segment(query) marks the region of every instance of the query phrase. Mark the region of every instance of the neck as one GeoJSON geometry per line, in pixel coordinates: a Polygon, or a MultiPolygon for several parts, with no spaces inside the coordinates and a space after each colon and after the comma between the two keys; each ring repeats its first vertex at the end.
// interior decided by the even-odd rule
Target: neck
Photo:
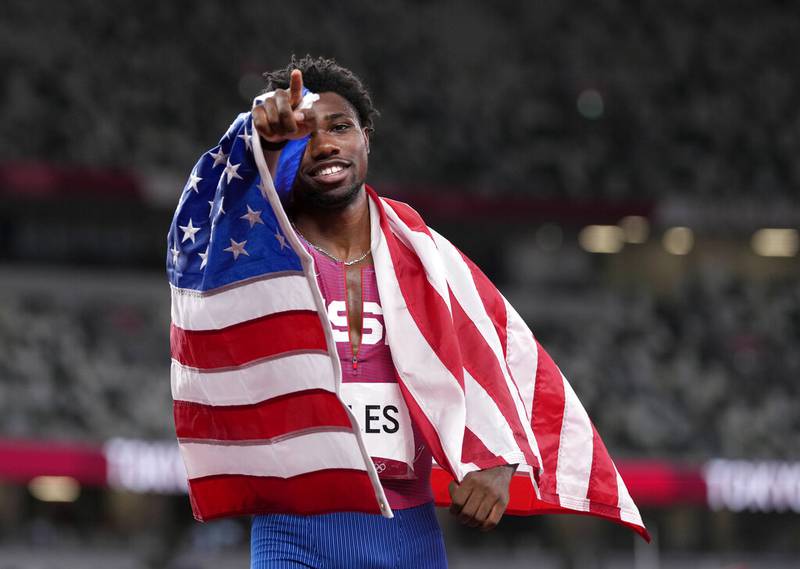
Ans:
{"type": "Polygon", "coordinates": [[[355,258],[361,255],[370,248],[370,225],[368,199],[366,192],[362,187],[355,199],[341,208],[330,209],[314,207],[306,203],[295,203],[290,211],[293,222],[302,235],[311,243],[323,248],[338,258],[345,260],[355,258]]]}

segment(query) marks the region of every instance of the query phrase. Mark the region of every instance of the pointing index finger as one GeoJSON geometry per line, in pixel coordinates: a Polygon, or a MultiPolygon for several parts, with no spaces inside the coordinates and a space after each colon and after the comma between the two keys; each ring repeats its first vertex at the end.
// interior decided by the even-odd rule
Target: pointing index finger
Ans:
{"type": "Polygon", "coordinates": [[[302,101],[302,92],[303,86],[302,71],[295,69],[291,72],[290,79],[289,91],[290,96],[289,101],[292,108],[296,108],[302,101]]]}

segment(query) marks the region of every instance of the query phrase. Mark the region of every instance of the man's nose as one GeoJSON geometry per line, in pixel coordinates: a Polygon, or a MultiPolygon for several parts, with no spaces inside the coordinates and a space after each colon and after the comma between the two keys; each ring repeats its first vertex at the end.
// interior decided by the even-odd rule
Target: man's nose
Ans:
{"type": "Polygon", "coordinates": [[[339,155],[340,149],[333,138],[328,133],[321,131],[317,131],[311,135],[308,145],[311,152],[311,157],[317,160],[326,158],[330,156],[339,155]]]}

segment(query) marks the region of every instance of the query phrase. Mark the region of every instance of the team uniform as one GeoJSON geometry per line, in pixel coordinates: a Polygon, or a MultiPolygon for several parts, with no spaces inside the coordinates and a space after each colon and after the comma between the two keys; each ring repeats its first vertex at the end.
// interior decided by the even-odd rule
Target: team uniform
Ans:
{"type": "Polygon", "coordinates": [[[330,569],[359,567],[439,569],[447,566],[442,535],[435,516],[430,481],[432,455],[410,417],[400,392],[389,346],[384,333],[384,324],[374,268],[366,265],[360,268],[362,291],[362,337],[360,346],[354,350],[349,337],[345,266],[319,253],[301,238],[305,247],[314,258],[318,284],[325,302],[342,369],[341,397],[355,415],[395,517],[388,520],[377,514],[342,512],[308,516],[284,514],[267,514],[254,517],[251,532],[251,567],[255,569],[309,567],[330,569]]]}

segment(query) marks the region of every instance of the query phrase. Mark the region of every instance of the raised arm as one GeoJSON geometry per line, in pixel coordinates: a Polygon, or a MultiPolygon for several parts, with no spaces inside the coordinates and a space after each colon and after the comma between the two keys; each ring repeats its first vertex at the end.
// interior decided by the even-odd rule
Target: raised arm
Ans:
{"type": "Polygon", "coordinates": [[[252,112],[255,129],[262,138],[262,146],[269,170],[274,175],[280,152],[287,141],[305,137],[316,128],[316,116],[313,109],[297,110],[302,101],[303,78],[300,70],[296,69],[291,72],[289,89],[276,89],[274,95],[266,98],[264,103],[253,108],[252,112]]]}

